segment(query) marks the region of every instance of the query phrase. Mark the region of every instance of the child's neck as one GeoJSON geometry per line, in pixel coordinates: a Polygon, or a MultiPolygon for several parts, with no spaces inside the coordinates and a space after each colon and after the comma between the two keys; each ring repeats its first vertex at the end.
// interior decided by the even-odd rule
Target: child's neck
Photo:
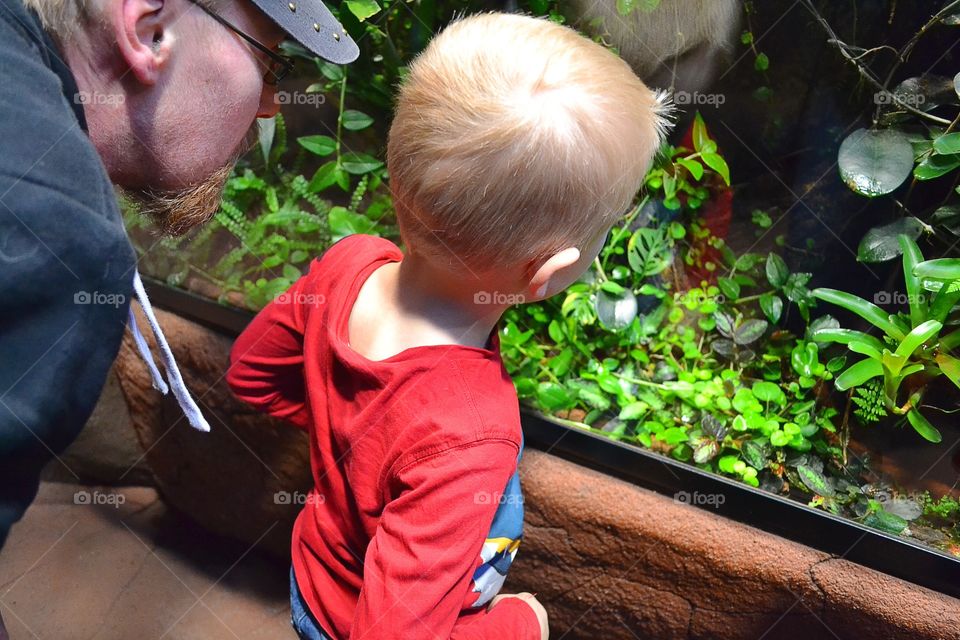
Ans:
{"type": "Polygon", "coordinates": [[[362,286],[350,315],[348,326],[350,347],[370,360],[382,360],[411,347],[455,344],[484,348],[488,347],[488,337],[508,305],[496,303],[490,299],[478,301],[476,295],[484,290],[483,281],[478,278],[451,277],[449,272],[439,270],[434,265],[414,254],[409,254],[400,262],[390,262],[375,270],[362,286]]]}

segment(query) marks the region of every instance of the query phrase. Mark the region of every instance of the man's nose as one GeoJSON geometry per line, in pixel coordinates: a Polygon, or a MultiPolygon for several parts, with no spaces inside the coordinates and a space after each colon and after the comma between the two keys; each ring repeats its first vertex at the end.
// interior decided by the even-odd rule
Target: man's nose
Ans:
{"type": "Polygon", "coordinates": [[[259,108],[257,115],[258,118],[270,118],[276,115],[280,109],[280,102],[276,100],[277,90],[277,86],[264,83],[259,108]]]}

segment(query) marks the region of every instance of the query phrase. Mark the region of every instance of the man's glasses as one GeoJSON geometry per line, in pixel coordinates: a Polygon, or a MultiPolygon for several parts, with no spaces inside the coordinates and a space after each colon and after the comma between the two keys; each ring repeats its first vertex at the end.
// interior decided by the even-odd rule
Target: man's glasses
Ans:
{"type": "Polygon", "coordinates": [[[281,55],[272,50],[238,28],[203,4],[200,0],[189,0],[222,25],[231,30],[256,49],[266,55],[270,61],[267,73],[264,78],[264,82],[271,85],[276,85],[293,70],[294,62],[291,58],[281,55]]]}

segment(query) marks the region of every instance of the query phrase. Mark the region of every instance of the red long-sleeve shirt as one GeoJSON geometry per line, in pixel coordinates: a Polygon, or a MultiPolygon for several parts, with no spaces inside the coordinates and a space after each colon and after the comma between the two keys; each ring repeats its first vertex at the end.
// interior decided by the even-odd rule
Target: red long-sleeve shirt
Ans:
{"type": "Polygon", "coordinates": [[[523,509],[517,468],[523,447],[516,393],[500,358],[497,331],[492,331],[488,349],[457,345],[412,347],[384,360],[371,361],[349,348],[348,319],[361,285],[376,268],[404,256],[393,243],[373,236],[353,235],[338,241],[284,294],[268,305],[234,343],[227,380],[237,396],[259,409],[308,430],[314,485],[296,522],[292,542],[294,572],[306,603],[325,630],[335,639],[540,640],[539,624],[531,607],[519,599],[507,599],[488,610],[486,604],[499,590],[521,540],[523,509]]]}

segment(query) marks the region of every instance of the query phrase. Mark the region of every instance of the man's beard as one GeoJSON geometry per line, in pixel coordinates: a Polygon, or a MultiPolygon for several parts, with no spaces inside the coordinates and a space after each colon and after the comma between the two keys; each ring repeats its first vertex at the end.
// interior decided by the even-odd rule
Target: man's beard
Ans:
{"type": "Polygon", "coordinates": [[[232,173],[235,163],[258,141],[258,127],[255,121],[228,162],[204,180],[175,191],[160,191],[148,189],[136,190],[121,190],[123,197],[133,204],[139,213],[149,217],[164,235],[180,236],[192,229],[207,223],[219,210],[225,185],[232,173]]]}
{"type": "Polygon", "coordinates": [[[180,236],[188,231],[209,221],[219,209],[225,184],[232,172],[234,162],[220,168],[204,181],[175,192],[143,191],[123,191],[124,197],[134,204],[139,213],[150,218],[164,235],[180,236]]]}

